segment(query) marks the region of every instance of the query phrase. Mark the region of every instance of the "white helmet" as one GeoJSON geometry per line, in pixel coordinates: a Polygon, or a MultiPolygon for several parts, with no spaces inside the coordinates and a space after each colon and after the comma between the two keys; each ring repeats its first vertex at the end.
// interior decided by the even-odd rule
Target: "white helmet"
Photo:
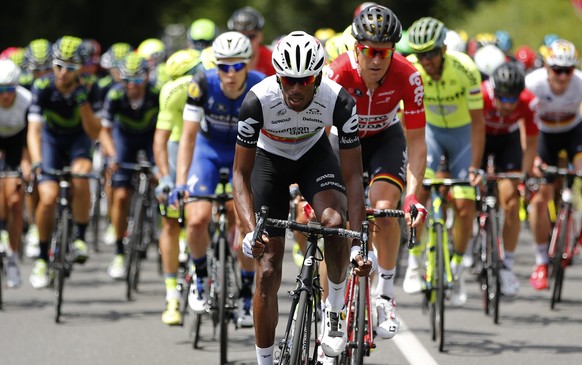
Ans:
{"type": "Polygon", "coordinates": [[[447,47],[447,50],[449,50],[461,52],[466,52],[466,41],[464,41],[458,32],[449,29],[446,33],[446,36],[444,42],[447,47]]]}
{"type": "Polygon", "coordinates": [[[506,62],[506,57],[504,53],[496,46],[491,44],[487,44],[477,50],[474,56],[474,60],[477,67],[483,74],[490,75],[497,67],[506,62]]]}
{"type": "Polygon", "coordinates": [[[231,31],[220,34],[214,41],[212,47],[214,57],[218,60],[226,58],[235,58],[250,59],[253,51],[249,38],[239,32],[234,31],[231,31]]]}
{"type": "Polygon", "coordinates": [[[18,85],[21,72],[19,67],[10,59],[0,59],[0,85],[18,85]]]}
{"type": "Polygon", "coordinates": [[[325,50],[319,41],[314,37],[302,31],[294,31],[281,39],[276,45],[272,54],[272,62],[277,75],[296,78],[318,75],[322,69],[325,63],[325,50]]]}
{"type": "Polygon", "coordinates": [[[545,58],[545,62],[550,66],[556,66],[567,67],[576,66],[578,63],[577,51],[573,43],[563,39],[558,39],[549,46],[547,50],[547,54],[545,58]]]}

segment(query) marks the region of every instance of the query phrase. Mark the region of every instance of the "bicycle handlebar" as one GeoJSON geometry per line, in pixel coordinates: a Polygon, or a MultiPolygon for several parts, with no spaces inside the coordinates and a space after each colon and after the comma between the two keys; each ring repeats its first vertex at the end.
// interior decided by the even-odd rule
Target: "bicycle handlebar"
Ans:
{"type": "MultiPolygon", "coordinates": [[[[404,218],[406,213],[402,210],[384,209],[366,208],[366,214],[368,221],[372,218],[385,217],[404,218]]],[[[410,249],[417,245],[416,234],[416,228],[410,227],[409,236],[407,247],[410,249]]],[[[410,208],[411,220],[414,221],[418,215],[418,211],[415,205],[411,205],[410,208]]]]}
{"type": "Polygon", "coordinates": [[[471,186],[471,182],[469,180],[463,179],[441,178],[435,178],[433,179],[423,179],[422,184],[424,188],[427,188],[443,186],[471,186]]]}

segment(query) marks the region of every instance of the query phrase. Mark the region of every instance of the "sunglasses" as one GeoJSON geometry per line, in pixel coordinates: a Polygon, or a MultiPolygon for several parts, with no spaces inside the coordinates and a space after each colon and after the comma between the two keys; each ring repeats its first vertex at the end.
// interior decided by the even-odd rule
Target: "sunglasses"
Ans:
{"type": "Polygon", "coordinates": [[[574,67],[566,67],[552,66],[551,68],[553,72],[557,74],[557,75],[564,74],[569,75],[573,73],[574,69],[574,67]]]}
{"type": "Polygon", "coordinates": [[[394,48],[378,48],[370,47],[359,44],[356,45],[356,46],[359,52],[360,52],[364,55],[370,58],[374,58],[377,54],[381,59],[391,58],[394,51],[394,48]]]}
{"type": "Polygon", "coordinates": [[[225,73],[228,73],[232,71],[237,72],[238,72],[242,70],[247,66],[246,62],[240,62],[236,63],[217,63],[217,68],[221,71],[225,73]]]}
{"type": "Polygon", "coordinates": [[[55,60],[54,59],[53,64],[59,71],[63,69],[64,69],[68,72],[73,72],[79,70],[81,67],[81,65],[72,63],[65,62],[60,60],[55,60]]]}
{"type": "Polygon", "coordinates": [[[496,95],[496,98],[502,103],[510,103],[512,104],[517,102],[519,98],[518,96],[504,96],[496,95]]]}
{"type": "Polygon", "coordinates": [[[435,49],[425,52],[420,53],[416,53],[417,58],[420,60],[420,59],[424,59],[426,58],[431,59],[441,54],[441,48],[435,48],[435,49]]]}
{"type": "Polygon", "coordinates": [[[122,78],[122,81],[127,84],[132,83],[136,85],[140,85],[144,83],[145,82],[145,78],[143,77],[129,77],[127,78],[122,78]]]}
{"type": "Polygon", "coordinates": [[[8,92],[8,93],[12,93],[15,92],[16,88],[16,86],[12,85],[4,85],[0,86],[0,94],[8,92]]]}
{"type": "Polygon", "coordinates": [[[316,79],[316,76],[312,75],[313,76],[309,76],[300,78],[287,77],[283,76],[278,76],[279,80],[285,85],[291,87],[297,84],[304,86],[310,85],[314,83],[316,79]]]}

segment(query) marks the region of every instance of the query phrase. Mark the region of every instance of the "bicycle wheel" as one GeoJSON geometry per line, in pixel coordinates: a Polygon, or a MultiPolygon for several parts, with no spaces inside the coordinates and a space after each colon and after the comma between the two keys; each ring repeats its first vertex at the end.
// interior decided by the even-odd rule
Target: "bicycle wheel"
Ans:
{"type": "Polygon", "coordinates": [[[53,261],[52,265],[54,277],[53,288],[55,311],[55,322],[60,323],[61,310],[63,298],[64,287],[64,283],[66,275],[66,258],[70,229],[70,225],[68,208],[64,207],[60,217],[60,222],[57,223],[57,230],[55,238],[53,253],[53,261]]]}
{"type": "MultiPolygon", "coordinates": [[[[553,310],[556,303],[561,301],[561,291],[564,274],[564,269],[562,265],[562,260],[568,234],[567,219],[560,219],[557,221],[554,229],[559,231],[556,236],[557,241],[554,246],[551,258],[550,259],[550,276],[552,291],[550,306],[553,310]]],[[[566,215],[561,213],[560,213],[559,217],[566,215]]]]}
{"type": "Polygon", "coordinates": [[[218,244],[220,268],[218,273],[220,290],[218,294],[218,312],[219,324],[220,346],[220,364],[223,365],[227,363],[228,330],[228,322],[230,318],[230,310],[228,302],[228,297],[229,293],[228,288],[228,280],[229,270],[227,260],[227,247],[228,243],[222,232],[219,233],[218,244]]]}
{"type": "Polygon", "coordinates": [[[138,197],[134,206],[134,219],[133,219],[129,242],[127,246],[126,261],[126,294],[127,300],[132,300],[133,296],[133,291],[137,289],[137,281],[139,278],[139,247],[141,243],[142,235],[143,209],[143,204],[142,199],[138,197]]]}
{"type": "Polygon", "coordinates": [[[92,196],[92,204],[90,216],[90,224],[92,236],[92,242],[93,248],[95,252],[99,252],[99,236],[100,226],[101,204],[101,199],[102,195],[101,193],[102,187],[101,180],[97,179],[94,187],[95,191],[92,196]]]}
{"type": "Polygon", "coordinates": [[[0,252],[0,310],[4,309],[3,308],[3,296],[2,285],[3,276],[5,275],[4,270],[4,253],[2,252],[0,252]]]}
{"type": "Polygon", "coordinates": [[[359,277],[356,295],[357,310],[356,311],[355,335],[356,343],[356,350],[352,352],[353,356],[352,357],[351,365],[362,365],[364,360],[363,360],[368,351],[368,344],[364,342],[367,329],[366,313],[367,305],[366,301],[367,297],[367,281],[368,277],[359,277]]]}
{"type": "Polygon", "coordinates": [[[177,288],[181,296],[180,305],[179,309],[182,317],[182,321],[181,326],[183,326],[187,315],[189,302],[188,303],[189,293],[191,289],[192,281],[192,274],[188,267],[180,267],[178,273],[179,280],[178,281],[177,288]]]}
{"type": "Polygon", "coordinates": [[[486,265],[487,271],[487,289],[486,294],[488,298],[489,312],[492,316],[494,324],[498,324],[499,320],[500,285],[500,280],[499,276],[500,264],[498,245],[499,244],[496,223],[494,214],[492,211],[487,219],[488,219],[486,227],[487,243],[487,256],[486,265]]]}
{"type": "Polygon", "coordinates": [[[299,303],[298,301],[294,328],[290,360],[289,364],[296,365],[307,364],[309,352],[309,339],[308,335],[310,331],[310,326],[311,324],[310,317],[312,306],[312,302],[307,291],[302,290],[300,294],[299,303]]]}
{"type": "Polygon", "coordinates": [[[444,351],[444,309],[445,305],[446,275],[444,257],[443,226],[439,223],[435,223],[436,243],[436,271],[435,275],[436,293],[434,314],[435,318],[435,335],[440,353],[444,351]]]}

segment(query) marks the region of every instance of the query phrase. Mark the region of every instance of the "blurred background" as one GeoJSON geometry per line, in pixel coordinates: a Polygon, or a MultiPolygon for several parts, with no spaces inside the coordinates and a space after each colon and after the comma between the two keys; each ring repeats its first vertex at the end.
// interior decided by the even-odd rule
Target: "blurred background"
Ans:
{"type": "MultiPolygon", "coordinates": [[[[77,0],[21,0],[4,2],[0,14],[0,50],[11,46],[24,47],[34,38],[46,38],[52,41],[65,34],[73,35],[83,38],[94,38],[100,42],[104,50],[114,42],[127,42],[135,47],[144,39],[153,37],[163,39],[171,50],[185,47],[186,31],[193,20],[204,17],[212,20],[224,30],[227,19],[237,9],[247,5],[253,6],[265,16],[265,43],[269,44],[274,39],[293,30],[301,29],[313,34],[319,28],[331,28],[341,33],[351,22],[354,10],[361,2],[356,0],[253,0],[246,1],[228,0],[197,1],[185,0],[144,1],[140,0],[101,0],[97,1],[77,0]]],[[[580,14],[581,0],[383,0],[378,3],[392,9],[400,19],[405,29],[416,19],[429,15],[441,19],[450,29],[463,30],[470,37],[483,32],[507,31],[513,37],[513,48],[525,44],[535,49],[540,46],[546,34],[552,33],[572,41],[578,48],[582,47],[582,18],[580,14]]]]}

